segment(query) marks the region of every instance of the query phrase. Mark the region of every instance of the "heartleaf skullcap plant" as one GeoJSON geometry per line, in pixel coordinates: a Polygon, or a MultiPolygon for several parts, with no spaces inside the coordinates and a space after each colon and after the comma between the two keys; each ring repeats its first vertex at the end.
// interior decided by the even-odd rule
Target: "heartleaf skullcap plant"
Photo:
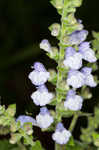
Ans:
{"type": "Polygon", "coordinates": [[[48,92],[48,90],[46,86],[44,85],[39,86],[37,87],[37,91],[33,93],[32,92],[31,98],[32,98],[34,103],[38,106],[45,106],[45,105],[50,103],[52,98],[54,97],[54,94],[50,92],[48,92]]]}
{"type": "Polygon", "coordinates": [[[70,130],[69,132],[67,129],[65,129],[62,123],[58,123],[56,127],[56,129],[54,133],[52,134],[52,138],[56,143],[61,144],[66,144],[69,140],[71,136],[70,130]]]}
{"type": "Polygon", "coordinates": [[[50,77],[50,73],[48,72],[47,71],[42,63],[38,62],[36,62],[32,68],[35,69],[28,75],[30,76],[28,76],[32,83],[37,86],[44,84],[49,78],[50,77]]]}
{"type": "MultiPolygon", "coordinates": [[[[36,87],[36,91],[31,94],[31,98],[35,105],[40,106],[40,112],[36,115],[36,119],[30,116],[26,115],[19,115],[17,119],[14,119],[15,112],[16,108],[13,104],[6,109],[5,106],[0,106],[0,135],[3,135],[11,133],[10,143],[14,144],[19,146],[18,149],[28,149],[30,150],[43,149],[39,142],[33,140],[33,130],[32,126],[35,126],[41,128],[42,132],[47,131],[52,131],[52,140],[55,141],[55,150],[86,150],[95,149],[99,150],[99,133],[97,132],[99,127],[99,108],[95,109],[95,114],[88,113],[82,109],[84,99],[89,99],[93,96],[91,95],[89,87],[96,87],[98,81],[97,76],[95,80],[91,70],[96,71],[98,67],[97,66],[96,62],[99,57],[99,51],[98,53],[99,43],[99,39],[94,41],[96,45],[96,47],[92,49],[89,42],[85,41],[88,35],[88,31],[84,29],[84,27],[81,20],[75,18],[75,14],[76,8],[81,6],[82,0],[51,0],[51,4],[57,9],[57,11],[61,16],[61,23],[53,23],[49,28],[51,35],[55,37],[59,43],[52,46],[47,39],[42,40],[39,46],[45,51],[47,56],[55,61],[57,67],[54,69],[50,69],[47,71],[43,64],[39,62],[35,62],[31,68],[33,69],[28,76],[31,81],[36,87]],[[74,140],[72,131],[74,130],[78,117],[86,116],[88,120],[88,128],[82,130],[82,134],[80,136],[80,141],[74,140]],[[51,83],[50,86],[52,85],[53,92],[49,91],[45,84],[47,81],[51,83]],[[62,122],[63,118],[66,118],[66,129],[63,125],[62,122]],[[69,126],[67,130],[68,122],[69,118],[69,126]],[[90,149],[90,142],[92,147],[90,149]],[[94,55],[96,51],[96,56],[94,55]],[[26,145],[26,147],[23,146],[26,145]]],[[[96,39],[99,38],[99,34],[96,34],[96,39]]],[[[90,110],[90,106],[88,106],[88,110],[90,110]]]]}
{"type": "Polygon", "coordinates": [[[54,120],[52,116],[51,117],[50,113],[46,107],[42,107],[41,109],[40,107],[40,112],[36,117],[37,125],[41,128],[45,129],[49,127],[53,122],[54,120]]]}
{"type": "Polygon", "coordinates": [[[67,94],[66,101],[64,103],[64,107],[67,109],[75,111],[80,110],[82,108],[83,98],[81,96],[77,95],[76,95],[75,91],[71,90],[69,90],[67,94]]]}
{"type": "Polygon", "coordinates": [[[73,47],[68,47],[66,50],[65,56],[65,60],[63,62],[66,67],[70,67],[72,69],[80,69],[82,65],[82,56],[78,51],[77,53],[73,47]]]}
{"type": "MultiPolygon", "coordinates": [[[[58,13],[62,16],[61,19],[61,24],[57,23],[52,24],[49,28],[51,32],[51,35],[57,38],[59,42],[57,47],[52,47],[47,39],[42,40],[40,44],[40,48],[46,51],[46,55],[53,59],[57,64],[57,70],[51,70],[47,71],[42,63],[38,62],[34,63],[33,68],[32,66],[33,71],[29,74],[29,78],[34,85],[35,85],[37,90],[30,95],[34,103],[38,106],[45,106],[40,108],[40,112],[36,117],[36,122],[38,127],[39,127],[44,131],[50,131],[54,130],[55,125],[57,127],[52,135],[52,138],[55,142],[55,150],[58,150],[57,144],[61,144],[59,145],[65,144],[69,141],[72,134],[72,130],[73,130],[77,120],[80,115],[86,114],[81,111],[84,99],[84,95],[82,91],[86,90],[86,86],[95,87],[97,84],[94,79],[93,75],[91,73],[92,71],[91,65],[85,63],[95,63],[97,59],[94,51],[90,47],[90,42],[85,41],[88,35],[88,31],[84,29],[84,27],[81,20],[76,20],[74,13],[77,7],[81,6],[81,0],[51,0],[52,5],[57,8],[58,13]],[[62,117],[67,117],[68,118],[72,116],[73,118],[71,122],[69,129],[65,129],[62,123],[62,117]],[[47,87],[44,85],[48,81],[55,86],[55,92],[54,94],[48,91],[47,87]],[[55,109],[49,111],[46,106],[47,105],[53,105],[55,109]],[[76,94],[76,90],[79,88],[81,88],[81,94],[76,94]]],[[[61,145],[58,149],[61,150],[61,145]]]]}
{"type": "Polygon", "coordinates": [[[35,125],[33,126],[37,125],[36,120],[33,118],[29,116],[24,115],[20,115],[16,120],[16,122],[20,121],[21,127],[25,124],[23,123],[31,122],[33,124],[31,125],[35,125]]]}

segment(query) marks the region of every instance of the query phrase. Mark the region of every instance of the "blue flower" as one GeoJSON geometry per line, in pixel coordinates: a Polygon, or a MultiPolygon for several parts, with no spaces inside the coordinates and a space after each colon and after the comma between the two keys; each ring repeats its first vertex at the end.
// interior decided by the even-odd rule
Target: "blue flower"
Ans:
{"type": "Polygon", "coordinates": [[[48,92],[48,90],[45,85],[42,85],[37,87],[37,91],[33,93],[32,92],[31,98],[32,98],[34,103],[37,105],[43,106],[50,103],[52,98],[54,97],[54,94],[50,92],[48,92]]]}
{"type": "Polygon", "coordinates": [[[64,106],[65,108],[70,110],[77,111],[81,109],[82,108],[83,98],[81,96],[77,95],[76,94],[74,90],[69,90],[67,94],[66,101],[64,102],[64,106]]]}
{"type": "Polygon", "coordinates": [[[54,133],[52,135],[52,139],[57,143],[63,145],[61,144],[66,144],[69,140],[71,136],[70,130],[69,132],[67,129],[65,129],[62,123],[58,123],[56,127],[56,129],[54,133]]]}
{"type": "Polygon", "coordinates": [[[49,78],[50,77],[50,73],[48,72],[47,71],[42,63],[38,62],[34,63],[34,66],[31,68],[35,69],[28,75],[30,76],[28,76],[32,83],[37,86],[44,84],[49,78]]]}
{"type": "Polygon", "coordinates": [[[70,67],[72,69],[77,69],[81,68],[82,64],[82,56],[78,51],[77,53],[73,47],[68,47],[67,49],[66,47],[65,60],[63,62],[66,67],[70,67]]]}
{"type": "Polygon", "coordinates": [[[45,129],[49,127],[53,122],[54,120],[52,116],[51,117],[50,113],[46,107],[42,107],[40,110],[40,112],[36,117],[37,125],[41,128],[45,129]]]}
{"type": "Polygon", "coordinates": [[[91,87],[96,87],[97,84],[94,80],[93,76],[91,74],[92,70],[93,69],[89,67],[85,67],[80,71],[84,74],[85,78],[85,85],[87,85],[91,87]]]}
{"type": "Polygon", "coordinates": [[[85,83],[84,78],[85,80],[85,77],[83,73],[79,71],[75,70],[71,70],[68,72],[67,83],[68,85],[73,87],[74,88],[78,88],[82,87],[85,83]]]}
{"type": "Polygon", "coordinates": [[[82,58],[87,61],[91,63],[98,61],[97,60],[96,56],[95,58],[95,53],[90,47],[90,42],[84,42],[82,43],[81,43],[79,47],[79,51],[82,55],[82,58]]]}
{"type": "Polygon", "coordinates": [[[31,122],[32,124],[32,125],[36,126],[37,125],[36,120],[29,116],[24,115],[20,115],[16,120],[16,122],[20,121],[21,127],[25,124],[23,123],[31,122]]]}
{"type": "Polygon", "coordinates": [[[88,31],[86,30],[79,30],[81,31],[77,30],[75,31],[71,34],[69,36],[69,44],[72,45],[78,45],[85,40],[88,34],[88,31]]]}

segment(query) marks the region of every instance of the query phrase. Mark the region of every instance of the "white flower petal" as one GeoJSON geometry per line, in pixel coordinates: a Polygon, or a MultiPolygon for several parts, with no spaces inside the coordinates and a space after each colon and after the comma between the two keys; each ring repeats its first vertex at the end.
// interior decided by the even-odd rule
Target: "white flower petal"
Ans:
{"type": "Polygon", "coordinates": [[[63,65],[70,67],[72,69],[77,69],[81,68],[82,64],[82,55],[80,53],[76,53],[72,56],[70,56],[65,59],[63,63],[65,64],[63,65]]]}
{"type": "Polygon", "coordinates": [[[42,72],[44,71],[40,72],[36,71],[35,70],[31,72],[28,77],[29,77],[29,78],[34,85],[41,85],[45,83],[48,79],[50,77],[50,73],[48,72],[42,72]]]}
{"type": "Polygon", "coordinates": [[[68,96],[68,97],[64,103],[64,107],[70,110],[76,111],[81,109],[82,107],[83,100],[81,96],[77,95],[73,95],[75,96],[68,96]]]}
{"type": "Polygon", "coordinates": [[[42,92],[38,90],[32,94],[31,97],[32,98],[34,103],[37,105],[43,106],[50,103],[51,99],[54,97],[53,93],[48,92],[44,91],[42,91],[42,92]]]}
{"type": "Polygon", "coordinates": [[[79,71],[73,71],[76,73],[72,74],[71,72],[71,75],[68,75],[67,82],[67,84],[72,86],[74,88],[79,88],[83,86],[84,84],[84,78],[85,78],[83,74],[79,71]]]}
{"type": "Polygon", "coordinates": [[[42,128],[48,128],[53,122],[54,121],[52,116],[48,114],[42,115],[40,114],[36,116],[36,120],[39,127],[42,128]]]}

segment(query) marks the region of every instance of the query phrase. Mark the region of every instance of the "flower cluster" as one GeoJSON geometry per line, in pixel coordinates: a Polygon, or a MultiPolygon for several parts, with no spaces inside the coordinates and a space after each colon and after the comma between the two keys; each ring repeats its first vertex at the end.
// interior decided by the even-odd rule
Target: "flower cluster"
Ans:
{"type": "MultiPolygon", "coordinates": [[[[64,107],[67,109],[75,111],[80,110],[82,108],[83,98],[81,96],[77,95],[76,94],[75,89],[81,88],[82,86],[87,85],[85,86],[95,87],[97,85],[91,73],[92,72],[92,68],[88,67],[83,67],[82,69],[83,64],[83,60],[84,60],[90,63],[93,63],[97,61],[94,51],[90,48],[90,42],[85,42],[85,40],[88,34],[88,32],[89,31],[81,29],[83,30],[77,30],[73,32],[73,33],[69,35],[68,45],[72,45],[71,46],[66,48],[65,55],[65,59],[63,61],[64,66],[68,67],[71,70],[69,70],[66,82],[68,86],[72,86],[71,87],[75,90],[71,90],[69,90],[66,97],[66,101],[64,103],[64,107]]],[[[45,43],[49,45],[48,41],[45,43]]],[[[51,44],[50,46],[50,51],[51,49],[51,44]]],[[[44,45],[43,48],[45,51],[44,45]]],[[[41,43],[43,43],[42,41],[41,43]]],[[[48,50],[47,51],[48,53],[48,50]]]]}
{"type": "MultiPolygon", "coordinates": [[[[83,24],[80,29],[73,32],[72,34],[68,35],[68,43],[69,47],[66,48],[65,54],[63,62],[64,67],[66,67],[69,69],[66,81],[66,85],[72,87],[68,89],[70,90],[66,93],[66,98],[64,102],[64,109],[68,110],[75,111],[81,110],[83,102],[83,98],[79,95],[76,94],[76,89],[80,88],[85,85],[87,86],[94,87],[96,86],[96,83],[91,73],[92,73],[92,68],[88,67],[83,67],[83,61],[88,61],[86,62],[92,63],[96,62],[97,59],[96,59],[94,51],[90,48],[90,42],[85,42],[85,40],[88,34],[88,31],[83,29],[83,24]]],[[[30,118],[29,120],[25,117],[25,118],[22,116],[17,119],[21,121],[21,124],[28,121],[32,122],[34,125],[34,121],[36,125],[42,129],[47,129],[54,121],[54,120],[46,106],[46,105],[51,103],[52,99],[54,98],[54,94],[51,92],[49,92],[45,84],[50,77],[50,73],[46,70],[43,64],[39,62],[35,62],[33,66],[32,67],[33,71],[28,76],[31,81],[36,87],[36,91],[31,94],[31,97],[35,105],[40,106],[41,106],[40,111],[40,113],[36,116],[36,120],[35,121],[30,118]]],[[[56,143],[61,144],[66,144],[71,136],[71,132],[64,128],[63,124],[61,122],[57,124],[55,132],[52,134],[52,138],[56,143]]],[[[47,39],[43,39],[40,44],[40,48],[44,50],[52,56],[53,52],[53,48],[47,39]]]]}
{"type": "Polygon", "coordinates": [[[73,87],[74,88],[79,88],[83,86],[83,85],[87,85],[91,87],[95,87],[96,86],[96,82],[94,80],[93,76],[91,75],[92,69],[88,67],[86,67],[82,68],[79,72],[78,68],[79,70],[82,66],[82,60],[83,60],[87,61],[91,63],[96,62],[97,59],[96,59],[94,51],[90,48],[90,42],[82,42],[85,40],[88,33],[86,30],[82,30],[80,31],[76,31],[71,34],[69,38],[69,41],[71,45],[72,45],[72,47],[70,47],[66,48],[65,56],[65,60],[63,62],[65,66],[70,68],[70,70],[68,74],[67,83],[69,85],[73,87]],[[77,51],[73,46],[75,45],[79,46],[77,51]]]}
{"type": "MultiPolygon", "coordinates": [[[[90,48],[90,42],[84,42],[88,34],[88,31],[84,30],[78,30],[69,35],[69,44],[73,46],[69,47],[67,47],[66,50],[65,54],[65,58],[63,62],[64,66],[70,68],[67,78],[66,83],[74,89],[76,89],[80,88],[84,85],[90,86],[91,87],[95,87],[97,85],[91,73],[92,72],[92,68],[88,67],[84,67],[81,69],[82,65],[83,67],[83,63],[82,61],[84,60],[90,63],[93,63],[97,61],[94,51],[90,48]],[[76,49],[75,50],[75,45],[78,48],[76,49]]],[[[66,101],[64,103],[65,108],[67,109],[74,110],[76,111],[81,109],[82,107],[83,98],[80,96],[75,94],[77,93],[73,90],[70,90],[67,94],[66,101]]]]}
{"type": "MultiPolygon", "coordinates": [[[[36,64],[35,62],[32,68],[35,69],[29,74],[29,78],[34,85],[36,85],[37,90],[33,93],[32,92],[31,98],[32,98],[34,103],[38,106],[45,106],[45,105],[50,103],[52,98],[54,97],[54,94],[50,92],[48,92],[48,90],[46,86],[45,87],[45,82],[47,81],[50,76],[49,71],[48,73],[44,66],[40,62],[36,62],[36,64]]],[[[48,111],[47,107],[42,107],[40,108],[40,112],[36,117],[36,122],[37,126],[41,128],[41,129],[45,129],[49,127],[54,121],[53,117],[50,114],[49,109],[48,111]]],[[[57,143],[62,144],[66,144],[68,142],[71,135],[71,133],[63,127],[62,123],[59,123],[56,128],[56,130],[54,134],[53,132],[52,139],[55,140],[57,143]]],[[[45,41],[41,41],[40,47],[45,49],[48,53],[49,50],[51,50],[51,46],[49,44],[47,40],[43,40],[45,41]]]]}
{"type": "MultiPolygon", "coordinates": [[[[35,63],[34,64],[32,68],[35,69],[29,74],[29,78],[34,85],[35,85],[37,89],[38,90],[33,93],[32,92],[31,98],[32,98],[34,103],[36,104],[34,105],[40,106],[44,106],[50,103],[54,96],[54,94],[48,91],[47,86],[46,88],[45,82],[49,79],[50,75],[49,71],[48,73],[47,71],[42,63],[38,62],[37,62],[35,63]]],[[[48,107],[41,107],[40,112],[36,117],[37,125],[38,126],[41,128],[45,129],[49,127],[53,122],[54,120],[47,108],[48,107]]],[[[46,51],[49,51],[51,48],[49,42],[47,40],[43,40],[45,41],[42,41],[40,45],[42,47],[40,48],[45,48],[46,51]]]]}

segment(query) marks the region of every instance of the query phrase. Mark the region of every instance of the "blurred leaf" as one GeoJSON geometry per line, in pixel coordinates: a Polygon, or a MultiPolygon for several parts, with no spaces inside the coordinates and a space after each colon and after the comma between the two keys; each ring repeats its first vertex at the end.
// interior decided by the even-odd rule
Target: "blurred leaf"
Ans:
{"type": "Polygon", "coordinates": [[[7,140],[1,140],[0,143],[0,150],[21,150],[23,149],[19,149],[21,148],[16,145],[14,145],[10,144],[7,140]]]}
{"type": "Polygon", "coordinates": [[[44,150],[41,145],[40,141],[36,141],[34,146],[29,149],[31,150],[44,150]]]}
{"type": "MultiPolygon", "coordinates": [[[[80,141],[74,141],[73,138],[73,136],[70,141],[71,142],[69,142],[65,145],[63,147],[64,149],[62,150],[84,150],[86,149],[85,148],[88,146],[84,144],[79,142],[80,141]]],[[[87,148],[86,150],[89,150],[87,148]]]]}
{"type": "Polygon", "coordinates": [[[74,136],[71,136],[69,142],[66,144],[70,146],[74,146],[75,144],[73,137],[74,136]]]}
{"type": "Polygon", "coordinates": [[[10,142],[11,144],[15,144],[20,141],[20,140],[22,136],[20,133],[14,133],[12,134],[11,135],[10,142]]]}
{"type": "Polygon", "coordinates": [[[8,126],[5,126],[5,127],[1,125],[0,126],[0,135],[5,135],[9,134],[10,130],[8,126]]]}
{"type": "Polygon", "coordinates": [[[96,132],[95,131],[92,135],[94,142],[94,143],[98,148],[99,146],[99,133],[96,132]]]}

